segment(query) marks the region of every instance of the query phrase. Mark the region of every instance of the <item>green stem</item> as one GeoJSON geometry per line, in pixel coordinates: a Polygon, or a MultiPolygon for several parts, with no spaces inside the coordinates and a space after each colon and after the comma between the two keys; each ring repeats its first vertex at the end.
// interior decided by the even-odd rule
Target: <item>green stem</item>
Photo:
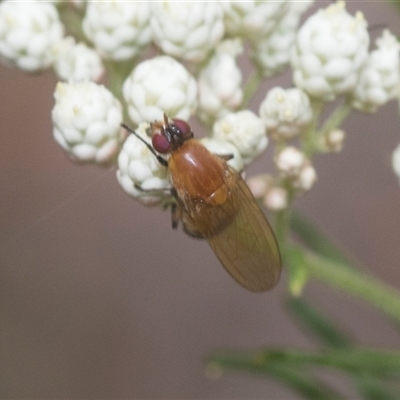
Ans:
{"type": "Polygon", "coordinates": [[[398,0],[385,0],[390,3],[395,7],[396,7],[398,13],[400,13],[400,4],[398,0]]]}
{"type": "Polygon", "coordinates": [[[246,82],[244,87],[243,94],[243,98],[241,106],[241,108],[246,108],[248,105],[250,100],[262,82],[263,80],[263,76],[261,72],[257,69],[254,69],[249,77],[246,82]]]}
{"type": "Polygon", "coordinates": [[[319,133],[320,138],[324,138],[328,135],[330,131],[339,127],[348,115],[352,109],[350,98],[346,98],[344,102],[334,110],[330,116],[325,122],[319,133]]]}
{"type": "Polygon", "coordinates": [[[125,80],[135,65],[134,61],[120,62],[108,60],[109,61],[104,61],[105,66],[107,71],[108,86],[111,91],[118,99],[122,100],[122,87],[125,80]]]}
{"type": "MultiPolygon", "coordinates": [[[[374,279],[359,271],[347,268],[341,264],[327,259],[310,252],[303,251],[303,257],[302,262],[309,275],[331,286],[336,287],[363,299],[374,305],[392,317],[400,321],[400,293],[395,289],[375,279],[374,279]]],[[[298,256],[298,253],[290,259],[293,260],[298,256]]]]}
{"type": "Polygon", "coordinates": [[[306,131],[303,137],[304,138],[303,143],[303,151],[308,158],[311,158],[317,148],[317,136],[318,123],[320,115],[324,108],[324,102],[317,100],[311,100],[311,105],[313,112],[313,118],[306,131]]]}
{"type": "Polygon", "coordinates": [[[291,204],[294,199],[295,193],[291,187],[283,181],[282,186],[286,188],[288,195],[288,205],[286,208],[276,212],[275,217],[275,231],[276,237],[282,252],[283,252],[287,244],[287,240],[289,229],[289,223],[291,219],[291,204]]]}
{"type": "Polygon", "coordinates": [[[285,247],[287,231],[288,223],[287,225],[288,217],[287,215],[288,209],[284,209],[277,212],[276,211],[275,218],[275,232],[277,240],[281,249],[282,252],[285,247]]]}
{"type": "Polygon", "coordinates": [[[59,7],[59,12],[60,18],[66,29],[68,34],[73,36],[79,42],[86,42],[86,39],[83,33],[82,28],[82,21],[84,14],[76,8],[71,6],[72,5],[67,3],[63,4],[63,2],[59,7]]]}

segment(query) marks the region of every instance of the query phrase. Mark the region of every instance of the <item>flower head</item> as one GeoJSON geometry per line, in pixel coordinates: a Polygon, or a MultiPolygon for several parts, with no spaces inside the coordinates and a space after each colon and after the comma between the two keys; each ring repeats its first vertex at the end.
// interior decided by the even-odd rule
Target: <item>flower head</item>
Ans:
{"type": "Polygon", "coordinates": [[[289,7],[273,29],[269,34],[257,38],[251,42],[250,52],[250,56],[252,60],[257,66],[264,76],[269,77],[281,71],[289,64],[290,56],[290,51],[295,39],[301,15],[312,3],[312,1],[290,2],[289,7]]]}
{"type": "Polygon", "coordinates": [[[379,106],[381,106],[398,95],[400,82],[399,64],[399,55],[400,45],[397,39],[388,30],[384,30],[381,36],[376,40],[377,48],[370,53],[367,61],[361,72],[359,80],[353,94],[353,106],[358,109],[368,112],[375,112],[379,106]]]}
{"type": "Polygon", "coordinates": [[[276,165],[278,170],[282,175],[286,177],[297,177],[301,170],[304,165],[306,159],[304,154],[296,148],[292,146],[289,146],[280,151],[275,160],[276,165]]]}
{"type": "Polygon", "coordinates": [[[122,112],[120,103],[105,87],[92,82],[70,83],[64,83],[58,82],[54,96],[56,101],[52,113],[53,127],[53,134],[56,141],[74,160],[82,162],[94,162],[102,164],[109,164],[115,159],[125,137],[125,132],[120,125],[122,121],[122,112]]]}
{"type": "Polygon", "coordinates": [[[201,71],[198,78],[199,104],[198,112],[201,120],[209,124],[222,117],[237,108],[242,101],[243,93],[241,86],[242,80],[242,73],[236,62],[235,57],[242,52],[243,48],[239,41],[230,40],[221,43],[216,50],[215,54],[201,71]]]}
{"type": "Polygon", "coordinates": [[[133,122],[137,124],[144,121],[148,121],[161,120],[164,112],[170,117],[175,117],[187,120],[196,107],[197,88],[195,79],[191,76],[184,66],[174,59],[168,56],[160,56],[139,63],[125,81],[123,87],[123,95],[128,107],[129,116],[133,122]]]}
{"type": "Polygon", "coordinates": [[[288,205],[288,195],[287,190],[281,187],[277,186],[272,186],[274,187],[269,188],[266,193],[263,200],[264,203],[267,208],[273,211],[279,211],[285,209],[288,205]]]}
{"type": "MultiPolygon", "coordinates": [[[[130,195],[147,205],[154,205],[158,203],[163,199],[170,196],[168,189],[171,185],[167,168],[160,164],[154,155],[143,142],[132,134],[126,139],[118,158],[118,164],[117,177],[118,181],[124,190],[130,195]]],[[[146,122],[142,122],[135,131],[138,135],[151,144],[150,138],[148,137],[146,132],[150,125],[146,122]]]]}
{"type": "Polygon", "coordinates": [[[296,38],[291,55],[291,62],[293,70],[293,78],[296,85],[312,96],[326,100],[333,100],[337,95],[351,92],[356,85],[359,72],[366,60],[368,55],[369,36],[367,30],[367,24],[361,12],[356,13],[355,18],[346,12],[344,2],[338,2],[320,10],[309,18],[300,29],[296,38]]]}
{"type": "Polygon", "coordinates": [[[154,41],[161,49],[165,53],[172,56],[189,61],[196,62],[203,60],[222,38],[224,33],[223,14],[223,10],[219,2],[207,1],[196,2],[188,1],[184,2],[164,1],[162,2],[152,2],[152,13],[151,24],[154,41]]]}
{"type": "Polygon", "coordinates": [[[257,41],[262,37],[269,35],[275,28],[282,17],[290,6],[288,1],[255,1],[253,0],[240,2],[231,0],[224,3],[224,20],[227,33],[231,36],[242,36],[248,39],[257,41]]]}
{"type": "Polygon", "coordinates": [[[307,191],[311,189],[315,183],[317,179],[317,175],[315,169],[309,160],[306,160],[303,165],[299,172],[299,173],[296,179],[294,179],[292,183],[293,187],[300,191],[307,191]]]}
{"type": "Polygon", "coordinates": [[[98,53],[94,50],[90,48],[83,43],[76,44],[74,37],[67,37],[56,44],[53,49],[55,55],[54,68],[60,79],[67,81],[85,81],[90,80],[98,82],[104,73],[104,67],[98,53]]]}
{"type": "Polygon", "coordinates": [[[57,10],[53,4],[42,2],[16,2],[10,1],[3,1],[0,5],[0,58],[6,63],[12,65],[29,72],[38,71],[50,67],[55,58],[51,47],[62,39],[64,29],[59,17],[57,10]]]}
{"type": "Polygon", "coordinates": [[[249,110],[243,110],[236,113],[231,113],[220,119],[213,125],[213,138],[229,142],[233,144],[239,151],[243,159],[244,164],[248,164],[255,158],[263,152],[267,146],[268,141],[262,120],[249,110]]]}
{"type": "Polygon", "coordinates": [[[268,135],[277,141],[290,139],[298,135],[304,127],[311,121],[312,115],[312,111],[309,99],[306,93],[297,88],[287,89],[286,90],[279,87],[275,87],[269,91],[260,106],[259,113],[266,127],[268,135]]]}
{"type": "Polygon", "coordinates": [[[104,58],[116,60],[125,60],[135,57],[141,52],[143,48],[150,44],[151,38],[151,32],[149,23],[150,13],[150,6],[147,2],[133,1],[103,1],[101,2],[92,0],[88,2],[85,16],[83,22],[83,30],[86,36],[94,45],[96,49],[104,58]]]}

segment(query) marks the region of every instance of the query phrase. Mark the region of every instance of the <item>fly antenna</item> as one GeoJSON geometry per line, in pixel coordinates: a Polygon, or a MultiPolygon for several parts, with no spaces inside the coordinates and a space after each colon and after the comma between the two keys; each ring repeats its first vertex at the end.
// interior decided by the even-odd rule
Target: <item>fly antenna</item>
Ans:
{"type": "Polygon", "coordinates": [[[124,123],[122,123],[121,126],[134,135],[140,140],[144,143],[149,150],[157,159],[160,163],[161,164],[166,167],[168,166],[168,164],[167,160],[166,160],[156,153],[154,149],[151,144],[150,144],[134,131],[134,130],[124,123]]]}

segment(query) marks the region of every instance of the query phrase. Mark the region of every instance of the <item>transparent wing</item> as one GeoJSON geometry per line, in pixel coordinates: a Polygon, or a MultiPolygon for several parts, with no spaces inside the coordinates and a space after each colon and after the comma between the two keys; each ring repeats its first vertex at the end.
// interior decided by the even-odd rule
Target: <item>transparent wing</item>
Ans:
{"type": "MultiPolygon", "coordinates": [[[[268,290],[275,286],[279,279],[281,271],[281,258],[277,242],[273,232],[264,214],[259,207],[247,185],[237,172],[229,168],[230,173],[227,177],[227,182],[230,192],[228,208],[234,207],[235,213],[230,223],[218,233],[206,238],[209,244],[225,268],[238,283],[248,290],[255,292],[260,292],[268,290]]],[[[221,215],[222,210],[214,216],[221,215]]]]}

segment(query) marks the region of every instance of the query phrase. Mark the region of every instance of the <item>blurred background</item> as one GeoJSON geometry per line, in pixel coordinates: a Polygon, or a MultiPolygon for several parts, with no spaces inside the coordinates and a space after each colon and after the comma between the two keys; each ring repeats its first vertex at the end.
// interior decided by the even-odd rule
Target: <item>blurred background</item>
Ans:
{"type": "MultiPolygon", "coordinates": [[[[14,69],[0,67],[0,133],[1,137],[0,154],[0,398],[142,398],[240,399],[251,398],[276,399],[296,398],[286,387],[266,378],[235,372],[227,373],[217,380],[205,375],[206,357],[219,348],[287,347],[313,349],[314,343],[294,325],[282,306],[288,297],[285,273],[276,289],[265,294],[252,294],[239,287],[223,269],[206,243],[190,239],[180,231],[171,231],[170,213],[144,207],[126,195],[116,181],[114,169],[75,165],[67,159],[52,137],[51,111],[56,80],[51,73],[29,76],[14,69]]],[[[297,208],[310,218],[337,244],[372,275],[400,289],[400,186],[391,168],[391,153],[400,141],[398,104],[393,102],[371,116],[353,112],[344,125],[347,136],[343,152],[322,156],[315,161],[319,179],[314,189],[299,199],[297,208]]],[[[363,345],[387,348],[400,348],[400,333],[378,311],[356,299],[312,281],[304,290],[304,297],[332,317],[363,345]]],[[[351,14],[361,7],[370,25],[383,24],[399,35],[400,17],[384,2],[347,2],[351,14]]],[[[259,90],[252,105],[257,105],[271,86],[290,86],[290,75],[286,74],[270,81],[259,90]]],[[[269,151],[249,169],[248,176],[265,170],[271,163],[269,151]]],[[[346,379],[338,375],[325,378],[337,380],[346,388],[346,379]]],[[[319,0],[313,9],[327,4],[319,0]]]]}

